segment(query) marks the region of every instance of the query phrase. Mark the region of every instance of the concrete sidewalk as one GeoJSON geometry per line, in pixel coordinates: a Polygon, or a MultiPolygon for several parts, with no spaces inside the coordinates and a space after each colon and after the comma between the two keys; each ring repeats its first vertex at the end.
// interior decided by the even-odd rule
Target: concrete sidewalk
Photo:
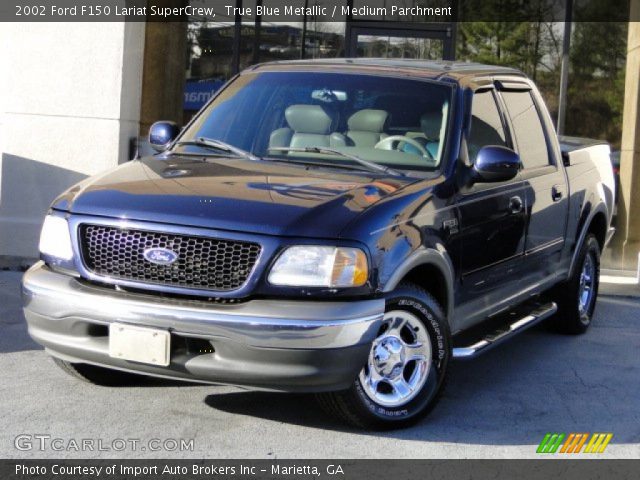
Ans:
{"type": "Polygon", "coordinates": [[[56,368],[43,350],[29,339],[20,308],[19,284],[20,272],[0,272],[0,415],[3,427],[0,437],[0,456],[12,458],[166,458],[195,457],[217,458],[534,458],[536,447],[547,432],[613,432],[613,440],[601,458],[640,458],[640,299],[600,296],[594,326],[583,336],[564,336],[551,333],[544,326],[531,330],[471,362],[453,363],[449,385],[439,404],[427,419],[411,429],[389,432],[366,432],[348,428],[325,415],[316,405],[312,396],[267,393],[226,386],[198,386],[155,380],[134,387],[104,388],[77,381],[56,368]],[[128,448],[124,451],[78,451],[68,448],[70,440],[101,439],[107,446],[117,439],[138,439],[142,447],[151,439],[193,439],[193,451],[156,452],[128,448]],[[19,434],[44,434],[63,440],[63,451],[17,450],[14,441],[19,434]]]}
{"type": "Polygon", "coordinates": [[[640,297],[640,276],[638,271],[614,270],[602,268],[600,276],[600,293],[607,295],[630,297],[640,297]]]}

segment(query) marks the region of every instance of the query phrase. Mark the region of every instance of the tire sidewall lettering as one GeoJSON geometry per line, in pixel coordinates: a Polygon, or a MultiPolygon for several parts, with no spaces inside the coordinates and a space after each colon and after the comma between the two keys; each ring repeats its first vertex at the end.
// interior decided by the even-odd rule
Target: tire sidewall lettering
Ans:
{"type": "MultiPolygon", "coordinates": [[[[440,383],[448,356],[448,341],[442,326],[438,321],[433,311],[425,304],[409,297],[401,296],[390,301],[387,306],[387,310],[398,307],[418,314],[429,333],[433,354],[433,360],[432,367],[435,371],[435,382],[440,383]]],[[[379,405],[368,397],[358,379],[356,379],[355,384],[357,394],[369,411],[376,416],[387,418],[406,418],[416,413],[425,401],[424,391],[407,404],[395,409],[379,405]]],[[[437,391],[437,388],[433,389],[430,391],[437,391]]],[[[423,388],[427,389],[428,383],[423,388]]]]}
{"type": "Polygon", "coordinates": [[[438,367],[440,362],[446,357],[445,340],[441,327],[430,310],[422,303],[412,299],[403,298],[398,301],[398,306],[409,307],[418,311],[423,317],[427,319],[432,331],[430,337],[432,341],[432,346],[437,353],[438,367]]]}

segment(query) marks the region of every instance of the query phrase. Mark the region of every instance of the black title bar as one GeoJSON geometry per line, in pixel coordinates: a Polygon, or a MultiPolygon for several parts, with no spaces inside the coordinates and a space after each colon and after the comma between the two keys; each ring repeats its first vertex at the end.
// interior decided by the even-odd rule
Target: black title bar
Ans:
{"type": "MultiPolygon", "coordinates": [[[[243,22],[251,22],[258,18],[263,22],[306,22],[387,21],[408,23],[415,22],[473,22],[477,21],[504,22],[538,21],[543,22],[561,22],[565,20],[565,10],[568,0],[422,0],[418,1],[382,0],[271,0],[267,2],[239,2],[235,0],[113,0],[3,0],[0,4],[0,21],[9,22],[127,21],[132,22],[170,22],[192,20],[215,22],[233,22],[235,18],[241,18],[243,22]]],[[[631,11],[630,0],[570,0],[574,2],[573,21],[606,22],[640,21],[640,7],[631,11]]]]}
{"type": "Polygon", "coordinates": [[[79,479],[130,480],[157,480],[264,479],[310,479],[317,478],[346,480],[357,479],[428,480],[451,479],[471,479],[475,480],[496,479],[522,480],[560,478],[564,480],[588,480],[605,478],[609,480],[636,478],[640,467],[640,460],[575,460],[557,458],[541,460],[220,460],[213,459],[203,460],[119,460],[115,459],[91,460],[0,460],[0,477],[4,480],[32,480],[43,479],[75,480],[79,479]]]}

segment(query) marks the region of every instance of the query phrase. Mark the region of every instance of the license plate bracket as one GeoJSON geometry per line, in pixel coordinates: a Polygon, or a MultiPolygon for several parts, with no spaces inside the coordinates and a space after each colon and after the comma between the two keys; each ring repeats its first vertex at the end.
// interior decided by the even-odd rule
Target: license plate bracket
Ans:
{"type": "Polygon", "coordinates": [[[113,358],[160,366],[168,366],[170,362],[170,333],[165,330],[130,325],[119,323],[111,323],[109,329],[109,356],[113,358]]]}

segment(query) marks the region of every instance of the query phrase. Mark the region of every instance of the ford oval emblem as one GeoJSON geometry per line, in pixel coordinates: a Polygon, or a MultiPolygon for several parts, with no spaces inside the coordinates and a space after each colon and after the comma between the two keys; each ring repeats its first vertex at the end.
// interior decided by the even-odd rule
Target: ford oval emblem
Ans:
{"type": "Polygon", "coordinates": [[[170,249],[155,247],[157,248],[149,248],[144,251],[143,255],[146,260],[152,263],[160,265],[169,265],[174,263],[178,258],[178,254],[170,249]]]}

